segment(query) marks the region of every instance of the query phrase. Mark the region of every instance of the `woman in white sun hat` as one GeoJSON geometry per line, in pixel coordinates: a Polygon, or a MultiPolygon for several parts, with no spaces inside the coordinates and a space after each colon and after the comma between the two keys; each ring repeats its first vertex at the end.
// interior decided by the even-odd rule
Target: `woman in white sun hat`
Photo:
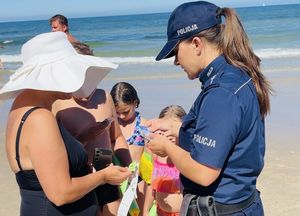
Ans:
{"type": "Polygon", "coordinates": [[[78,54],[68,41],[66,35],[61,32],[54,32],[41,34],[33,38],[23,45],[22,52],[23,66],[14,73],[0,91],[0,100],[15,98],[8,117],[6,136],[6,148],[8,160],[12,170],[15,174],[20,189],[21,203],[20,216],[31,215],[96,215],[97,209],[97,201],[93,189],[102,184],[108,183],[118,185],[130,176],[130,171],[126,168],[115,166],[110,166],[98,172],[90,173],[90,169],[87,163],[87,155],[82,145],[63,128],[56,120],[51,111],[52,104],[59,99],[68,99],[73,95],[80,97],[87,97],[92,94],[100,80],[111,70],[118,66],[99,58],[78,54]]]}

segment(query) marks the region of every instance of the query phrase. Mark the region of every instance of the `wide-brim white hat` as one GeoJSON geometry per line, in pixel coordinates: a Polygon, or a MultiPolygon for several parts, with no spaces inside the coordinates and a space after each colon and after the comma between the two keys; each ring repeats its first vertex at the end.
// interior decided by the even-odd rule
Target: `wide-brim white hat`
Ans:
{"type": "Polygon", "coordinates": [[[31,89],[49,91],[55,91],[68,93],[79,92],[88,94],[92,92],[100,81],[113,69],[116,69],[118,66],[101,58],[87,55],[79,55],[68,40],[66,34],[62,32],[51,32],[49,33],[44,33],[36,36],[27,42],[22,46],[21,53],[23,65],[10,76],[9,80],[0,90],[0,100],[12,98],[25,89],[31,89]]]}

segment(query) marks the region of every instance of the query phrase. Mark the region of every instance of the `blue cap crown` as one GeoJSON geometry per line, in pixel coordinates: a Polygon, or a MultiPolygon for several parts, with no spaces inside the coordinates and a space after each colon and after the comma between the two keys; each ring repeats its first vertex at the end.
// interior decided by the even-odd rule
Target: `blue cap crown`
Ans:
{"type": "Polygon", "coordinates": [[[182,39],[186,39],[202,31],[212,27],[222,22],[221,18],[218,14],[219,7],[211,3],[203,1],[198,1],[192,2],[185,3],[179,6],[174,10],[170,16],[168,23],[168,27],[167,32],[168,41],[160,52],[156,58],[157,61],[174,56],[173,50],[176,46],[182,39]]]}

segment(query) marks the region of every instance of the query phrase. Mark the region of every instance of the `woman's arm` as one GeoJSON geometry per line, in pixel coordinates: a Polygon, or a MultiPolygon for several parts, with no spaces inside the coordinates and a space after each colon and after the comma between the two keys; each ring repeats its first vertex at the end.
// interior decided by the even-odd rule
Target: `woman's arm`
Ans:
{"type": "Polygon", "coordinates": [[[50,201],[59,206],[68,203],[75,201],[79,199],[99,185],[109,182],[109,183],[118,185],[130,175],[130,171],[126,168],[112,166],[102,170],[82,177],[72,178],[69,173],[69,166],[67,153],[55,118],[52,113],[44,109],[40,109],[31,114],[30,119],[27,120],[22,131],[23,137],[22,143],[26,144],[32,164],[43,190],[50,201]]]}

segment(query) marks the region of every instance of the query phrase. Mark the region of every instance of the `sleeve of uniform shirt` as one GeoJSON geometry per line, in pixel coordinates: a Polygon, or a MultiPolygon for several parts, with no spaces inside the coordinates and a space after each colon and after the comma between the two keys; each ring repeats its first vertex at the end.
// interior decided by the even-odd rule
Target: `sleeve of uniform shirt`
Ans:
{"type": "Polygon", "coordinates": [[[210,89],[204,97],[200,106],[197,116],[197,124],[194,133],[190,152],[193,159],[204,165],[220,169],[222,168],[235,142],[239,132],[241,117],[241,108],[238,102],[237,95],[223,88],[218,88],[210,89]]]}

